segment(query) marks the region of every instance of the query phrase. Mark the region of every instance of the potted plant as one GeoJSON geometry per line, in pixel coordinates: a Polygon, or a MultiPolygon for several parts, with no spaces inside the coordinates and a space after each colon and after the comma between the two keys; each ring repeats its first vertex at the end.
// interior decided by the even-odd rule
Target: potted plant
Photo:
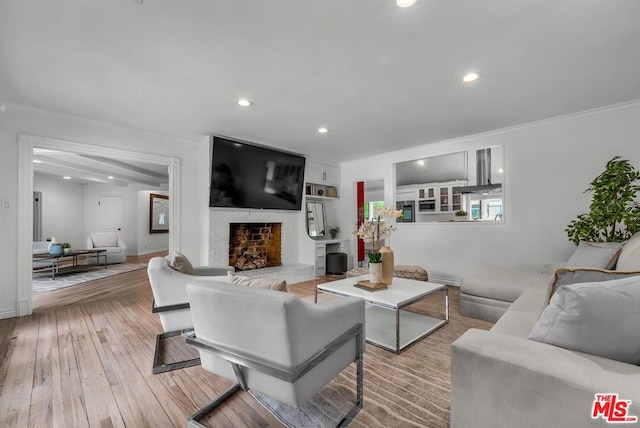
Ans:
{"type": "Polygon", "coordinates": [[[63,242],[65,243],[62,243],[62,247],[64,252],[64,254],[68,254],[71,250],[71,244],[67,242],[63,242]]]}
{"type": "Polygon", "coordinates": [[[339,231],[339,227],[335,226],[329,229],[329,233],[330,233],[332,239],[335,239],[339,231]]]}
{"type": "Polygon", "coordinates": [[[624,242],[640,229],[640,205],[635,198],[640,189],[640,173],[628,161],[616,156],[607,163],[604,171],[593,180],[585,191],[593,193],[589,213],[579,214],[576,219],[572,220],[565,230],[570,241],[578,245],[580,241],[599,242],[624,242]]]}
{"type": "Polygon", "coordinates": [[[389,220],[398,218],[402,216],[402,211],[394,209],[390,207],[374,207],[374,220],[363,222],[355,233],[359,238],[365,241],[371,241],[372,245],[371,251],[368,255],[369,259],[369,281],[376,284],[381,283],[391,284],[393,273],[393,253],[390,248],[384,247],[384,251],[387,256],[383,257],[381,251],[381,240],[389,237],[396,228],[390,224],[389,220]],[[383,268],[383,263],[386,263],[386,269],[383,268]]]}

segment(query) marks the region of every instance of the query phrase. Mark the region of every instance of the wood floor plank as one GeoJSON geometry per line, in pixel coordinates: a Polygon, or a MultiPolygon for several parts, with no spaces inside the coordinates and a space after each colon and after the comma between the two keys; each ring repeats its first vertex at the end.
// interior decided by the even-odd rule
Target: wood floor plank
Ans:
{"type": "Polygon", "coordinates": [[[54,422],[61,420],[60,424],[54,423],[53,426],[76,427],[85,427],[89,426],[87,411],[84,401],[82,386],[79,367],[76,358],[76,354],[74,349],[69,316],[72,308],[68,308],[56,310],[58,353],[59,374],[60,380],[60,397],[58,400],[58,394],[54,394],[54,422]],[[57,409],[61,409],[59,413],[57,409]]]}
{"type": "Polygon", "coordinates": [[[0,418],[4,419],[2,426],[12,427],[17,426],[29,426],[29,410],[30,410],[35,361],[33,357],[36,353],[37,348],[39,315],[34,315],[18,319],[13,333],[16,338],[13,352],[7,356],[9,366],[4,381],[5,387],[0,398],[0,418]]]}

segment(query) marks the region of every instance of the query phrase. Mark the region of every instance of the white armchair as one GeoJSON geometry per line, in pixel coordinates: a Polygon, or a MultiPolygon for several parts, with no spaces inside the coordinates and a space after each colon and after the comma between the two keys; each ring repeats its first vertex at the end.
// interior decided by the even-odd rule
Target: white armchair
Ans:
{"type": "Polygon", "coordinates": [[[187,290],[194,323],[194,331],[185,335],[187,343],[199,349],[202,367],[206,370],[236,382],[232,387],[191,416],[187,426],[201,426],[198,422],[237,391],[252,389],[298,408],[353,362],[356,362],[356,402],[339,425],[347,425],[355,416],[363,404],[363,368],[362,364],[364,321],[364,300],[357,298],[345,298],[310,306],[289,293],[208,281],[189,284],[187,290]]]}
{"type": "Polygon", "coordinates": [[[188,301],[186,289],[187,284],[202,279],[215,279],[221,281],[228,281],[226,273],[235,271],[232,267],[193,267],[193,274],[185,274],[170,267],[170,262],[167,258],[155,257],[148,262],[147,271],[149,280],[154,298],[152,313],[158,313],[164,332],[157,335],[153,368],[153,373],[159,373],[199,364],[199,359],[189,360],[167,364],[160,364],[159,352],[161,340],[170,337],[181,334],[185,330],[193,329],[193,323],[188,301]]]}
{"type": "MultiPolygon", "coordinates": [[[[106,256],[107,264],[124,263],[126,262],[126,245],[120,236],[114,232],[93,232],[87,239],[87,249],[102,249],[106,250],[106,256]]],[[[96,264],[98,259],[96,258],[90,257],[86,259],[88,264],[96,264]]]]}

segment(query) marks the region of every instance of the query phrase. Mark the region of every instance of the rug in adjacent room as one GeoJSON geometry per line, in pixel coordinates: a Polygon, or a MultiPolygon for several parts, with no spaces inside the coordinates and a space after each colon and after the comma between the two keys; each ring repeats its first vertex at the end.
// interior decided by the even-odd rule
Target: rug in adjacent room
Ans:
{"type": "Polygon", "coordinates": [[[42,273],[33,276],[32,281],[33,292],[48,292],[91,281],[135,270],[146,268],[147,265],[143,263],[124,263],[118,264],[108,265],[107,269],[101,268],[97,268],[93,270],[82,272],[57,275],[55,279],[51,279],[51,275],[42,273]]]}

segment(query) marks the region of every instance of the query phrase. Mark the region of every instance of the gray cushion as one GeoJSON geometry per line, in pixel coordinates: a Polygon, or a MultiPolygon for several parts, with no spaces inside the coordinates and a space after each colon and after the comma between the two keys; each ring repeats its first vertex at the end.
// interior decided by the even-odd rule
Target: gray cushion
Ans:
{"type": "Polygon", "coordinates": [[[462,280],[460,288],[462,293],[469,295],[477,296],[509,302],[513,302],[524,293],[524,291],[533,286],[547,289],[549,282],[549,276],[533,270],[501,268],[486,268],[464,276],[462,280]]]}
{"type": "Polygon", "coordinates": [[[609,281],[631,276],[640,276],[640,271],[631,272],[623,271],[617,271],[598,269],[591,269],[583,268],[579,269],[573,268],[560,268],[555,271],[552,280],[549,298],[549,301],[557,289],[564,285],[580,283],[609,281]]]}
{"type": "Polygon", "coordinates": [[[555,293],[549,305],[543,312],[529,335],[529,339],[573,350],[632,364],[640,364],[640,290],[640,277],[635,276],[598,283],[582,283],[563,286],[555,293]]]}
{"type": "Polygon", "coordinates": [[[614,242],[599,243],[589,242],[581,242],[567,263],[566,267],[581,267],[601,269],[612,269],[615,265],[618,257],[621,251],[622,243],[614,242]]]}

